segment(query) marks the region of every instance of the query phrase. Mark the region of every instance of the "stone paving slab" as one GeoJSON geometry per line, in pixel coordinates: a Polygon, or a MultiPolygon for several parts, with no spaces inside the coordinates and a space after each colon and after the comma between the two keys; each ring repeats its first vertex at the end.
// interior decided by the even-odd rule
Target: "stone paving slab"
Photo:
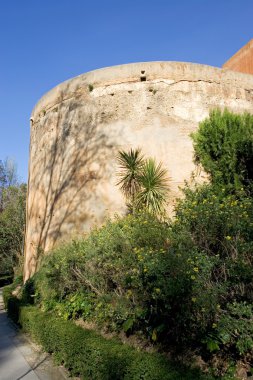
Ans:
{"type": "Polygon", "coordinates": [[[32,343],[26,335],[20,333],[8,318],[4,307],[2,295],[2,291],[0,288],[0,380],[62,380],[68,378],[67,373],[64,369],[53,365],[51,356],[49,354],[42,352],[38,346],[32,343]]]}

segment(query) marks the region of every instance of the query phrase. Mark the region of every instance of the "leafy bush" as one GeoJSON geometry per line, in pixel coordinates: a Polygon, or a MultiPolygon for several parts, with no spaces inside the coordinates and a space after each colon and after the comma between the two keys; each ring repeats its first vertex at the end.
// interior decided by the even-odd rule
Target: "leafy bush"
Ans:
{"type": "Polygon", "coordinates": [[[218,110],[211,112],[209,119],[200,124],[199,130],[193,135],[196,159],[210,175],[211,183],[193,190],[186,189],[186,199],[178,205],[178,224],[182,231],[186,230],[192,240],[192,245],[202,250],[208,258],[213,260],[213,266],[207,279],[204,289],[208,288],[212,295],[213,304],[217,305],[217,313],[211,313],[213,320],[213,331],[206,329],[207,338],[203,339],[211,351],[222,350],[225,354],[228,350],[232,355],[246,358],[252,356],[253,349],[252,332],[250,326],[253,316],[252,310],[253,292],[253,261],[252,257],[253,239],[253,216],[252,187],[253,173],[252,169],[253,159],[253,118],[251,114],[236,115],[226,110],[222,113],[218,110]]]}
{"type": "Polygon", "coordinates": [[[23,257],[22,253],[24,237],[25,213],[26,185],[14,186],[10,186],[6,188],[1,187],[1,180],[0,183],[0,277],[3,277],[7,275],[13,276],[14,271],[20,275],[23,257]]]}
{"type": "Polygon", "coordinates": [[[60,301],[63,307],[57,306],[61,314],[69,317],[81,315],[87,319],[94,319],[98,322],[107,323],[110,328],[116,330],[122,328],[126,331],[138,328],[140,320],[146,325],[150,324],[150,320],[156,318],[160,295],[165,284],[165,280],[162,271],[162,264],[166,265],[165,257],[168,241],[167,237],[168,233],[167,226],[159,221],[155,217],[145,213],[133,216],[129,215],[123,219],[119,219],[114,222],[108,221],[102,229],[93,231],[86,240],[73,241],[72,243],[60,248],[45,258],[40,271],[37,276],[36,281],[38,292],[44,308],[48,309],[56,307],[56,303],[60,301]]]}
{"type": "MultiPolygon", "coordinates": [[[[172,228],[172,234],[174,241],[172,245],[181,247],[181,251],[195,252],[197,254],[192,259],[188,259],[192,265],[190,273],[192,280],[192,291],[191,295],[194,306],[189,313],[188,330],[198,344],[202,341],[207,343],[208,348],[212,351],[219,348],[225,350],[229,349],[239,355],[243,354],[238,345],[240,340],[238,333],[224,344],[218,338],[214,340],[214,336],[219,336],[224,329],[225,324],[232,326],[232,319],[238,326],[238,332],[240,323],[232,314],[231,304],[244,305],[249,308],[248,313],[252,310],[250,306],[253,300],[253,261],[252,257],[253,239],[253,204],[251,198],[242,190],[233,194],[226,194],[226,190],[212,185],[205,185],[191,189],[185,189],[186,198],[177,205],[176,220],[172,228]]],[[[253,344],[249,342],[245,354],[253,349],[253,344]]]]}
{"type": "MultiPolygon", "coordinates": [[[[34,306],[23,306],[19,303],[19,308],[15,309],[17,313],[14,319],[16,322],[18,315],[20,324],[25,332],[29,332],[34,339],[48,352],[53,353],[55,359],[58,364],[63,364],[69,370],[72,375],[79,376],[84,379],[105,380],[115,379],[116,380],[139,380],[143,379],[150,380],[172,380],[177,379],[186,380],[207,380],[212,378],[208,376],[201,375],[199,371],[183,367],[179,369],[168,361],[163,355],[153,353],[141,352],[121,343],[115,339],[105,339],[93,331],[84,329],[74,324],[70,321],[65,321],[52,315],[52,313],[46,313],[34,306]]],[[[10,294],[10,287],[4,290],[6,303],[9,305],[9,300],[14,297],[10,294]]]]}
{"type": "Polygon", "coordinates": [[[12,293],[15,287],[14,288],[13,284],[3,288],[3,297],[5,308],[7,309],[7,313],[10,318],[16,323],[18,323],[19,319],[19,315],[20,307],[22,303],[18,298],[12,295],[12,293]]]}
{"type": "Polygon", "coordinates": [[[193,137],[196,161],[200,162],[206,172],[210,175],[212,182],[228,185],[232,188],[250,184],[253,179],[253,115],[246,113],[241,115],[232,113],[227,110],[222,112],[218,109],[210,113],[210,117],[201,123],[197,132],[193,134],[193,137]]]}
{"type": "MultiPolygon", "coordinates": [[[[75,241],[58,249],[44,259],[42,267],[35,280],[37,285],[37,298],[45,310],[53,310],[66,319],[79,317],[115,331],[124,331],[128,334],[140,332],[154,342],[159,341],[166,345],[182,347],[190,345],[199,349],[205,345],[212,352],[216,346],[219,334],[216,328],[230,312],[229,305],[234,302],[252,302],[253,276],[252,257],[253,225],[250,221],[253,216],[253,208],[252,201],[243,190],[234,194],[227,194],[226,191],[210,185],[185,189],[185,198],[178,203],[175,221],[170,226],[147,214],[131,215],[113,222],[109,221],[100,229],[93,231],[86,240],[75,241]]],[[[238,340],[232,338],[227,346],[241,354],[238,350],[238,340]]]]}
{"type": "Polygon", "coordinates": [[[183,250],[175,245],[171,245],[172,233],[166,224],[159,221],[152,215],[142,213],[138,215],[131,215],[113,222],[109,221],[99,230],[93,231],[86,240],[75,241],[58,249],[45,258],[40,271],[37,275],[35,281],[37,285],[37,301],[41,303],[45,310],[53,309],[65,319],[79,317],[91,321],[115,331],[124,331],[128,334],[140,332],[153,341],[162,341],[166,344],[176,342],[181,345],[183,337],[190,334],[184,331],[193,306],[192,299],[193,284],[192,277],[192,261],[196,255],[201,256],[196,250],[183,250]]]}
{"type": "Polygon", "coordinates": [[[139,148],[135,150],[131,149],[129,152],[119,151],[117,159],[120,169],[118,175],[120,179],[117,185],[120,185],[120,188],[128,202],[127,206],[128,206],[130,212],[134,213],[140,209],[144,209],[153,214],[162,216],[165,212],[166,199],[168,192],[168,182],[167,171],[163,168],[161,163],[157,164],[155,160],[152,158],[145,159],[139,148]]]}
{"type": "Polygon", "coordinates": [[[3,288],[3,298],[4,304],[6,309],[8,310],[8,300],[12,295],[12,289],[13,291],[12,285],[8,285],[3,288]]]}
{"type": "Polygon", "coordinates": [[[30,305],[34,304],[35,290],[34,278],[29,278],[25,283],[22,288],[22,292],[21,296],[22,302],[24,305],[30,305]]]}
{"type": "Polygon", "coordinates": [[[231,304],[227,304],[227,309],[222,314],[216,329],[215,334],[213,334],[213,340],[216,344],[216,348],[219,349],[219,346],[222,345],[226,348],[229,347],[234,346],[240,355],[249,354],[253,355],[253,305],[245,302],[235,302],[231,304]]]}

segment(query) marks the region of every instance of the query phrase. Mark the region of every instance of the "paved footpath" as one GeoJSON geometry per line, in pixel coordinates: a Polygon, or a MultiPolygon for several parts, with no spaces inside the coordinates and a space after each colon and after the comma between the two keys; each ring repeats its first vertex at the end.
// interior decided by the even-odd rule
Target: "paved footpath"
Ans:
{"type": "Polygon", "coordinates": [[[52,360],[49,354],[44,353],[23,334],[19,332],[8,318],[5,310],[4,309],[2,294],[2,290],[0,288],[0,380],[60,380],[67,379],[66,371],[59,367],[53,367],[52,360]]]}

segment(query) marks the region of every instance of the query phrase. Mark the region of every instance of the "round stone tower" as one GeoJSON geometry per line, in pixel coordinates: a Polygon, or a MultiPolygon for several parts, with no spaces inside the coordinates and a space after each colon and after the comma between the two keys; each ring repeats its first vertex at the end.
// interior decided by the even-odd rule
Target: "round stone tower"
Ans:
{"type": "Polygon", "coordinates": [[[192,144],[190,134],[196,130],[200,121],[207,117],[210,110],[218,107],[227,108],[235,112],[253,112],[253,76],[203,65],[177,62],[146,62],[112,67],[93,71],[62,83],[45,95],[34,108],[31,117],[31,132],[26,234],[24,278],[28,278],[35,272],[40,253],[48,251],[62,240],[86,232],[95,225],[101,225],[107,216],[125,213],[125,204],[117,185],[117,165],[116,158],[118,150],[140,147],[145,154],[161,161],[168,171],[171,205],[179,193],[179,188],[185,180],[189,180],[194,169],[192,144]]]}

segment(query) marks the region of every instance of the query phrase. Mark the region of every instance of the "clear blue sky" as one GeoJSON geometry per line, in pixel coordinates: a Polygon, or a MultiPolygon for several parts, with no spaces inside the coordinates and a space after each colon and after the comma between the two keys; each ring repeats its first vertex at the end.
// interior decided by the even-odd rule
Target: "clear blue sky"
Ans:
{"type": "Polygon", "coordinates": [[[165,60],[186,61],[220,66],[241,47],[253,37],[253,0],[103,0],[0,0],[0,102],[1,106],[0,119],[0,160],[10,156],[16,160],[20,177],[26,182],[28,167],[29,137],[29,118],[33,107],[42,95],[60,82],[87,71],[102,67],[132,62],[165,60]]]}

